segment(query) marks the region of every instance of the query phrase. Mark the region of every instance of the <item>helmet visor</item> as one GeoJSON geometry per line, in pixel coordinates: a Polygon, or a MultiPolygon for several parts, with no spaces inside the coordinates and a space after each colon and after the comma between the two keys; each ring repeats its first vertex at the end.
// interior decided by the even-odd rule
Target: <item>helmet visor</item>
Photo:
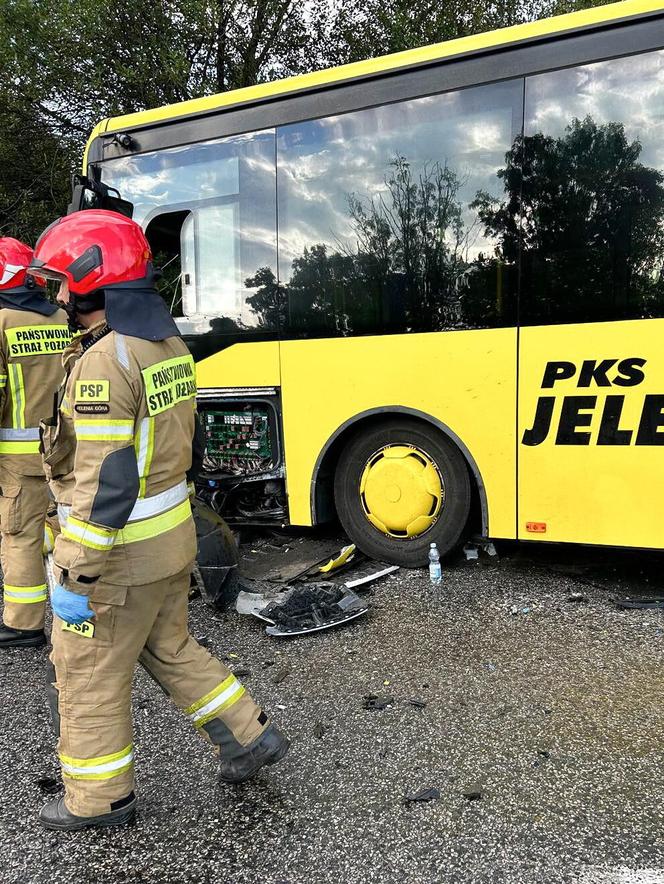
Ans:
{"type": "Polygon", "coordinates": [[[34,262],[27,268],[27,273],[36,278],[42,278],[52,280],[61,283],[67,279],[66,274],[51,270],[51,269],[46,266],[39,266],[38,262],[34,262]]]}

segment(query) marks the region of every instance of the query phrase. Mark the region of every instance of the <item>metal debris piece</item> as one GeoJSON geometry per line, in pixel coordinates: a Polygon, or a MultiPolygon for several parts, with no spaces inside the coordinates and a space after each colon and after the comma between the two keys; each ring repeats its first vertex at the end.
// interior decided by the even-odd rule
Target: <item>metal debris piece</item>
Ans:
{"type": "Polygon", "coordinates": [[[377,564],[372,562],[360,569],[359,573],[343,583],[347,589],[354,589],[376,581],[399,570],[399,566],[395,565],[390,565],[384,566],[380,562],[378,570],[374,570],[377,564]]]}
{"type": "Polygon", "coordinates": [[[303,579],[307,575],[319,573],[321,567],[330,562],[330,556],[334,560],[335,554],[339,548],[336,541],[321,541],[308,539],[280,553],[281,561],[277,561],[271,570],[262,574],[262,578],[273,582],[287,584],[303,579]]]}
{"type": "Polygon", "coordinates": [[[440,791],[434,787],[424,787],[412,794],[404,796],[404,800],[406,803],[411,802],[425,802],[440,799],[440,791]]]}
{"type": "Polygon", "coordinates": [[[422,709],[427,707],[427,702],[416,698],[407,699],[406,703],[411,706],[422,709]]]}
{"type": "Polygon", "coordinates": [[[481,784],[477,783],[472,783],[463,788],[462,793],[465,798],[469,801],[479,800],[483,798],[483,788],[481,784]]]}
{"type": "Polygon", "coordinates": [[[323,738],[325,734],[327,729],[323,723],[319,721],[317,721],[314,726],[313,731],[314,736],[319,739],[323,738]]]}
{"type": "Polygon", "coordinates": [[[578,592],[573,592],[567,597],[567,601],[571,602],[580,603],[586,603],[589,601],[588,597],[584,593],[578,592]]]}
{"type": "Polygon", "coordinates": [[[612,600],[615,605],[619,608],[627,610],[636,609],[664,609],[664,596],[643,597],[636,597],[614,598],[612,600]]]}

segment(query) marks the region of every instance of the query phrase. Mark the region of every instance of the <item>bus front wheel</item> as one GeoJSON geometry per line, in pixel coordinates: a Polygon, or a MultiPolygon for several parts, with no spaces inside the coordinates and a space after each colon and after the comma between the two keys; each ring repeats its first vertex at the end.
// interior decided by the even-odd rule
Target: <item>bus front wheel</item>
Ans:
{"type": "Polygon", "coordinates": [[[430,542],[435,542],[441,554],[445,555],[457,545],[468,522],[471,503],[470,477],[464,458],[456,446],[433,427],[415,420],[392,418],[357,431],[343,450],[336,469],[334,491],[336,509],[343,528],[359,549],[372,558],[409,567],[418,567],[427,565],[430,542]]]}

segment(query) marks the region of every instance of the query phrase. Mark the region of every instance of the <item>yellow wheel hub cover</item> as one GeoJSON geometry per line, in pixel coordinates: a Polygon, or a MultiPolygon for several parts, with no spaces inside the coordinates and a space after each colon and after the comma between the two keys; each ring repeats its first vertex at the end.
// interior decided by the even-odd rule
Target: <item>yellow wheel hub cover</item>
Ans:
{"type": "Polygon", "coordinates": [[[360,495],[363,508],[368,519],[378,530],[387,535],[402,538],[411,538],[419,536],[429,529],[438,518],[444,502],[444,486],[440,473],[433,460],[422,450],[412,446],[396,445],[385,447],[371,456],[367,462],[361,478],[360,495]]]}

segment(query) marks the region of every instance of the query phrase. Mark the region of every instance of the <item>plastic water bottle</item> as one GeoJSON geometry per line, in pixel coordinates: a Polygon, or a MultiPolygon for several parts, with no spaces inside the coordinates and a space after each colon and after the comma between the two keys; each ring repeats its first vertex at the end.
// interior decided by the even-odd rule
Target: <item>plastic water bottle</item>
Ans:
{"type": "Polygon", "coordinates": [[[442,581],[442,572],[439,552],[435,543],[430,543],[429,560],[429,568],[430,580],[433,585],[439,585],[442,581]]]}

